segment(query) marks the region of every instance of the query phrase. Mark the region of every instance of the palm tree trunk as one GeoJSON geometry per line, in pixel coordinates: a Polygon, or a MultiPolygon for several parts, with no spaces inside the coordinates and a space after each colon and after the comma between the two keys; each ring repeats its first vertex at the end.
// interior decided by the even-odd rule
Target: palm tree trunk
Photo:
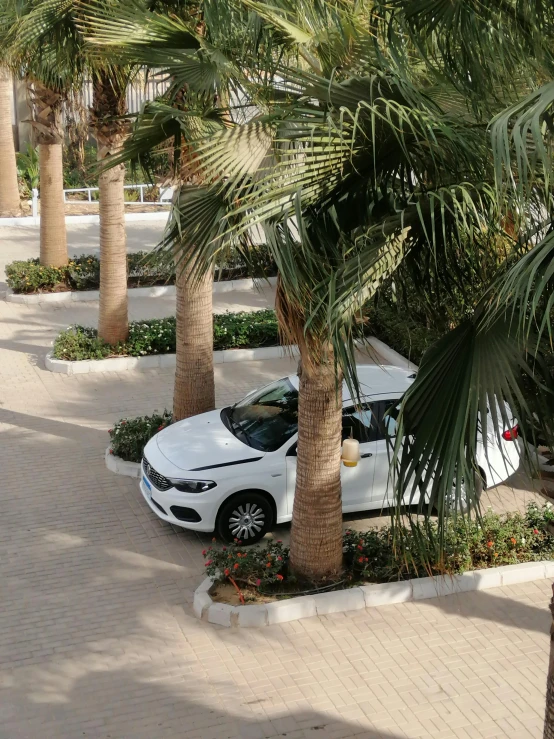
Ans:
{"type": "Polygon", "coordinates": [[[64,206],[63,197],[63,156],[61,143],[39,143],[40,200],[40,265],[58,267],[65,265],[68,261],[64,206]]]}
{"type": "Polygon", "coordinates": [[[100,288],[98,336],[110,345],[127,340],[128,335],[127,259],[127,253],[124,208],[124,192],[125,166],[121,164],[101,173],[99,177],[100,250],[100,288]]]}
{"type": "Polygon", "coordinates": [[[63,159],[62,155],[63,131],[61,116],[63,100],[62,95],[35,81],[30,89],[33,106],[33,126],[36,132],[39,146],[40,210],[40,263],[45,266],[53,266],[58,267],[67,264],[67,243],[65,221],[65,209],[63,199],[63,159]]]}
{"type": "MultiPolygon", "coordinates": [[[[102,172],[99,177],[100,251],[100,289],[98,334],[106,343],[113,344],[125,341],[128,336],[127,258],[124,204],[125,165],[121,164],[102,172]]],[[[121,150],[127,131],[127,124],[119,119],[126,111],[125,86],[110,75],[108,70],[98,74],[93,83],[93,105],[91,117],[98,148],[98,160],[102,160],[107,156],[121,150]]]]}
{"type": "Polygon", "coordinates": [[[291,568],[296,574],[315,581],[337,574],[342,568],[342,510],[340,472],[341,457],[342,397],[342,375],[337,376],[332,355],[329,351],[327,358],[318,363],[301,360],[299,371],[300,382],[299,387],[297,473],[292,522],[290,554],[291,568]]]}
{"type": "Polygon", "coordinates": [[[548,672],[546,694],[546,704],[543,739],[554,739],[554,583],[552,587],[553,592],[553,596],[550,603],[550,608],[552,615],[552,619],[550,635],[550,651],[548,672]]]}
{"type": "Polygon", "coordinates": [[[20,215],[21,208],[18,184],[15,148],[13,136],[11,96],[12,80],[10,73],[6,68],[0,66],[0,217],[20,215]]]}
{"type": "Polygon", "coordinates": [[[200,281],[192,277],[192,267],[179,264],[179,254],[176,253],[176,364],[173,405],[173,414],[175,421],[215,409],[215,393],[213,363],[213,309],[212,304],[213,276],[209,271],[200,281]]]}

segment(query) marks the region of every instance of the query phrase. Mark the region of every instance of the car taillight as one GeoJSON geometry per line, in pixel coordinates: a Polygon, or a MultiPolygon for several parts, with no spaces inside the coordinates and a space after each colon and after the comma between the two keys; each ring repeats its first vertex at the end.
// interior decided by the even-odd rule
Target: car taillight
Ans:
{"type": "Polygon", "coordinates": [[[517,439],[519,434],[519,427],[520,426],[516,425],[510,429],[505,430],[502,434],[502,438],[507,441],[513,441],[517,439]]]}

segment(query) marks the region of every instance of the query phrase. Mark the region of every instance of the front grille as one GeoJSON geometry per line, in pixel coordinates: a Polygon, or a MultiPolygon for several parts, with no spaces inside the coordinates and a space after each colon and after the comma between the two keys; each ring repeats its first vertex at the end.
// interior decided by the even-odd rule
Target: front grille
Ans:
{"type": "Polygon", "coordinates": [[[143,469],[147,477],[150,481],[157,489],[161,491],[165,491],[171,488],[172,486],[171,482],[165,477],[159,473],[153,468],[145,457],[143,457],[143,469]]]}

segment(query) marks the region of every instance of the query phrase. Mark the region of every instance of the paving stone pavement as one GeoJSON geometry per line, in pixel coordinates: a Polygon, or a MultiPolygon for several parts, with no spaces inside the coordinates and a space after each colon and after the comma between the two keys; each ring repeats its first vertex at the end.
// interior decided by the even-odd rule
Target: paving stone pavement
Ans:
{"type": "MultiPolygon", "coordinates": [[[[203,576],[202,549],[211,537],[180,530],[158,520],[142,500],[134,480],[107,472],[102,457],[108,439],[106,430],[115,419],[171,405],[172,373],[166,370],[75,376],[50,374],[43,369],[44,354],[62,319],[61,311],[0,303],[0,624],[0,739],[277,739],[337,739],[356,737],[367,739],[469,739],[482,738],[537,739],[541,737],[548,644],[550,582],[541,582],[299,621],[257,630],[227,630],[196,621],[191,610],[193,590],[203,576]]],[[[295,370],[293,361],[286,359],[216,366],[217,399],[220,406],[233,401],[253,387],[295,370]]],[[[496,509],[518,508],[537,496],[523,474],[488,496],[496,509]]],[[[379,522],[378,515],[350,518],[348,526],[379,522]]]]}

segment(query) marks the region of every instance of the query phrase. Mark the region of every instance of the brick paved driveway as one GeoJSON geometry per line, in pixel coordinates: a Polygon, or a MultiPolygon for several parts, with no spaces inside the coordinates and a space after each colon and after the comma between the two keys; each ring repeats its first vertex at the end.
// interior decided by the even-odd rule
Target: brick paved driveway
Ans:
{"type": "MultiPolygon", "coordinates": [[[[67,319],[59,311],[0,304],[0,739],[93,739],[258,739],[338,739],[345,736],[384,739],[507,737],[511,739],[540,738],[547,650],[549,584],[545,582],[320,618],[251,631],[225,630],[198,622],[191,614],[192,591],[203,575],[201,551],[208,538],[171,528],[155,518],[137,493],[136,482],[105,471],[102,458],[109,425],[119,416],[164,408],[170,401],[172,373],[160,371],[67,377],[44,372],[43,358],[58,321],[67,319]]],[[[217,367],[218,402],[226,403],[258,384],[291,371],[292,362],[280,360],[217,367]]],[[[533,497],[520,478],[513,491],[503,488],[492,501],[498,507],[522,505],[533,497]]]]}

